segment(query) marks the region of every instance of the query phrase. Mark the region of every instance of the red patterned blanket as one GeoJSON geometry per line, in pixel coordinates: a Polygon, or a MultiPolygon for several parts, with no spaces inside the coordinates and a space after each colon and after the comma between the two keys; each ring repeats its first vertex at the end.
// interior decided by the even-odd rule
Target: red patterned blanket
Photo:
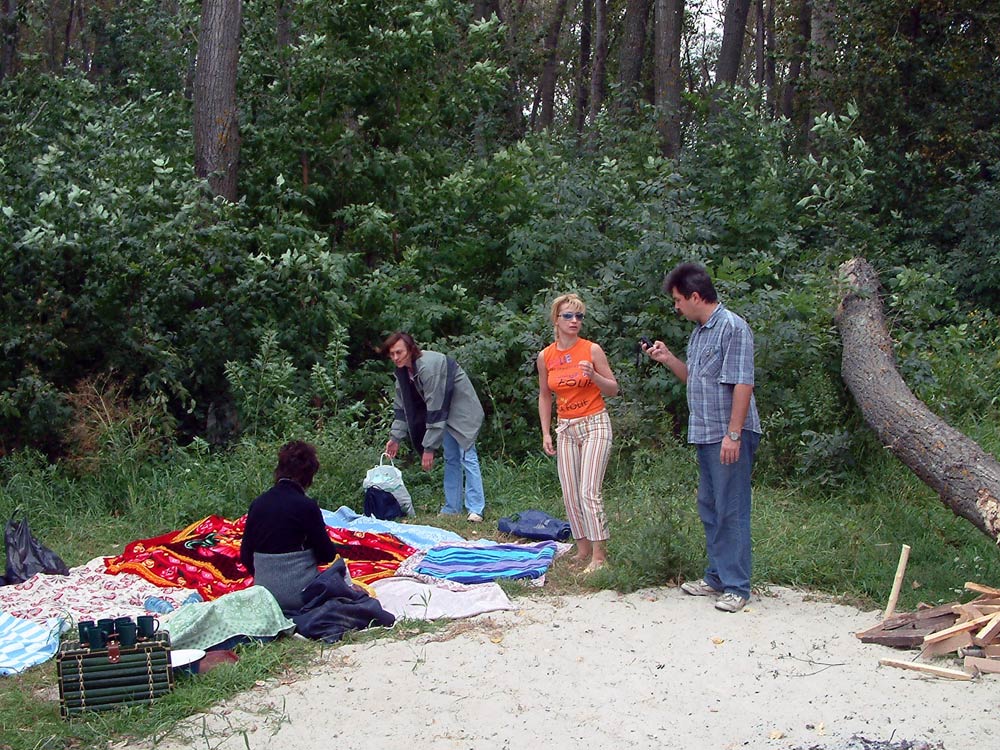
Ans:
{"type": "MultiPolygon", "coordinates": [[[[129,543],[121,555],[104,559],[106,571],[111,574],[133,573],[161,587],[178,587],[196,589],[206,601],[213,600],[227,593],[249,587],[254,582],[240,562],[239,553],[246,517],[230,520],[213,515],[196,522],[181,530],[129,543]]],[[[417,551],[393,535],[327,527],[328,534],[347,564],[353,580],[365,584],[393,575],[401,562],[417,551]]]]}

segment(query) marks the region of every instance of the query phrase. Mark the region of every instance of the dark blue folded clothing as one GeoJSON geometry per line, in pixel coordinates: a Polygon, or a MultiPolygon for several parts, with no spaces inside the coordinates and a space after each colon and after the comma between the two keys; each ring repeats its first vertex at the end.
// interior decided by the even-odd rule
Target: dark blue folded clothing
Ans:
{"type": "Polygon", "coordinates": [[[365,491],[363,511],[364,515],[373,517],[378,519],[391,521],[404,515],[402,508],[394,495],[378,487],[370,486],[365,491]]]}
{"type": "Polygon", "coordinates": [[[303,605],[300,610],[285,613],[296,624],[298,632],[305,637],[332,643],[340,640],[345,632],[374,626],[391,627],[395,620],[394,616],[383,609],[378,601],[350,583],[346,566],[342,558],[338,558],[329,568],[321,573],[302,591],[303,605]]]}
{"type": "Polygon", "coordinates": [[[525,510],[508,517],[501,518],[498,522],[498,531],[538,541],[550,540],[565,541],[571,537],[571,529],[569,523],[561,519],[555,518],[542,511],[536,510],[525,510]]]}

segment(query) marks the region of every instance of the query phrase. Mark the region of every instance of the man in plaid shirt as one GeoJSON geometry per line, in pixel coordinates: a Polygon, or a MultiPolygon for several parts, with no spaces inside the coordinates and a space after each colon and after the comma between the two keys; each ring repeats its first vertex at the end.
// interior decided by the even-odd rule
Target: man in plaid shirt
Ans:
{"type": "Polygon", "coordinates": [[[675,267],[664,280],[663,289],[672,296],[676,312],[697,325],[688,342],[686,361],[675,356],[661,340],[643,348],[651,358],[667,366],[686,386],[689,411],[688,442],[696,445],[700,472],[698,507],[705,533],[708,563],[702,580],[683,582],[681,589],[691,595],[716,597],[715,608],[727,612],[738,612],[750,598],[751,549],[750,509],[752,461],[762,434],[754,397],[754,352],[752,332],[744,319],[724,307],[704,266],[688,262],[675,267]]]}

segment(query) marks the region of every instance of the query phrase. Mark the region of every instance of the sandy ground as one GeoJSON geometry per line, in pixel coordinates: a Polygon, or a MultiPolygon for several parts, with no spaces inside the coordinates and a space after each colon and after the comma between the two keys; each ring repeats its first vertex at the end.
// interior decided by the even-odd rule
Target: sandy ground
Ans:
{"type": "Polygon", "coordinates": [[[620,595],[609,591],[580,596],[518,598],[519,609],[453,622],[447,629],[402,641],[387,639],[328,650],[313,672],[294,681],[270,682],[183,724],[174,738],[156,744],[158,748],[353,750],[384,748],[462,750],[542,748],[798,748],[802,749],[937,748],[960,750],[991,746],[1000,732],[1000,674],[960,683],[878,665],[880,657],[911,658],[915,653],[860,643],[852,634],[876,624],[881,614],[816,600],[804,593],[777,588],[753,600],[741,614],[717,613],[710,600],[686,596],[674,587],[620,595]]]}

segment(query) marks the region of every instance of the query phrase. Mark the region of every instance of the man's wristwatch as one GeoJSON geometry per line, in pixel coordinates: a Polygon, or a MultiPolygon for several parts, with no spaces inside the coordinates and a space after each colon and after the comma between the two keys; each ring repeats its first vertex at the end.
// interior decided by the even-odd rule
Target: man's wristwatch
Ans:
{"type": "Polygon", "coordinates": [[[742,433],[733,431],[728,433],[729,439],[735,442],[739,441],[742,433]]]}

